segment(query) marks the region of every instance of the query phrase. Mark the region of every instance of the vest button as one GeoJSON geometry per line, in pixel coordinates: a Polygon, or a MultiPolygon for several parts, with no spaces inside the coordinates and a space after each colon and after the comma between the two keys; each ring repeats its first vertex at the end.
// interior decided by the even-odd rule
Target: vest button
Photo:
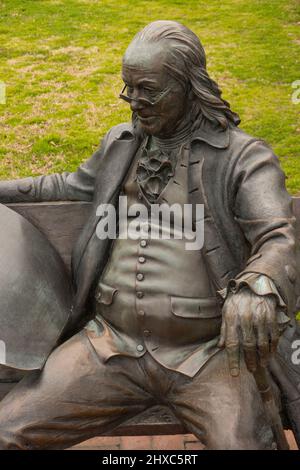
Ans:
{"type": "Polygon", "coordinates": [[[144,336],[148,337],[151,336],[151,332],[148,330],[144,330],[143,334],[144,332],[144,336]]]}
{"type": "Polygon", "coordinates": [[[139,316],[144,317],[145,315],[145,311],[143,310],[139,310],[138,313],[139,316]]]}
{"type": "Polygon", "coordinates": [[[138,273],[136,277],[138,281],[142,281],[144,279],[144,275],[142,273],[138,273]]]}
{"type": "Polygon", "coordinates": [[[147,241],[143,239],[142,241],[141,239],[140,246],[142,247],[146,247],[147,245],[147,241]]]}
{"type": "Polygon", "coordinates": [[[136,295],[139,299],[143,298],[144,294],[142,291],[138,291],[136,294],[136,295]]]}
{"type": "Polygon", "coordinates": [[[138,259],[139,263],[143,264],[144,263],[146,262],[146,258],[142,256],[141,255],[138,259]]]}
{"type": "Polygon", "coordinates": [[[144,350],[144,346],[141,344],[137,345],[137,348],[136,349],[140,352],[142,352],[144,350]]]}

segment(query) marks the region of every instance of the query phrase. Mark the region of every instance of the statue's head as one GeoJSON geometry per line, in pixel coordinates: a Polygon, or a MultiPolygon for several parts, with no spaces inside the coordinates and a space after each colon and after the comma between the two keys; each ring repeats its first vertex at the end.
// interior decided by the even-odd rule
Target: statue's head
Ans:
{"type": "Polygon", "coordinates": [[[129,101],[133,115],[134,122],[139,122],[143,130],[148,134],[164,138],[172,135],[186,126],[188,120],[195,129],[204,117],[224,128],[228,127],[230,121],[237,125],[239,120],[237,115],[231,111],[228,103],[221,98],[221,93],[217,85],[209,76],[206,70],[206,59],[205,52],[198,37],[190,30],[181,24],[174,21],[156,21],[149,24],[135,36],[126,51],[123,58],[122,75],[126,88],[122,94],[129,101]]]}

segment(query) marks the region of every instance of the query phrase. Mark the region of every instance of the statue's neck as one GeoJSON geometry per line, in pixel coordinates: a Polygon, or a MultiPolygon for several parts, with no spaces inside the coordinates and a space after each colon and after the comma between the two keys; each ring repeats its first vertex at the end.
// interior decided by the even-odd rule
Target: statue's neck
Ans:
{"type": "Polygon", "coordinates": [[[186,122],[179,131],[175,133],[170,137],[164,138],[152,137],[151,145],[162,150],[169,151],[173,150],[180,147],[184,143],[190,139],[191,133],[191,126],[192,128],[191,122],[186,122]]]}

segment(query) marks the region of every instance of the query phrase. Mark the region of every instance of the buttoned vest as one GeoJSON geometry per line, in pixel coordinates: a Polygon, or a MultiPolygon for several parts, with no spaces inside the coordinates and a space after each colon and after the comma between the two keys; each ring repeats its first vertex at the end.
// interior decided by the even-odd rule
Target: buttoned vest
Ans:
{"type": "MultiPolygon", "coordinates": [[[[147,351],[163,366],[192,377],[218,349],[216,346],[220,329],[221,311],[207,272],[200,250],[188,250],[187,243],[191,241],[183,233],[181,238],[173,238],[183,224],[176,225],[172,219],[169,238],[162,238],[162,233],[168,237],[168,225],[160,226],[161,233],[158,238],[151,237],[156,221],[151,218],[151,206],[136,182],[136,168],[140,153],[138,151],[125,180],[121,195],[127,198],[128,213],[138,204],[142,204],[147,210],[149,218],[140,224],[140,233],[137,239],[125,237],[123,224],[119,224],[119,236],[113,243],[109,260],[101,276],[95,294],[95,303],[96,319],[88,325],[92,335],[93,345],[105,360],[116,354],[140,357],[147,351]]],[[[177,162],[174,175],[168,182],[156,202],[157,205],[165,204],[167,208],[175,204],[180,208],[179,217],[184,218],[184,204],[188,204],[187,163],[189,149],[182,147],[177,162]]],[[[126,230],[130,232],[130,224],[136,222],[137,218],[133,215],[128,217],[126,230]]]]}

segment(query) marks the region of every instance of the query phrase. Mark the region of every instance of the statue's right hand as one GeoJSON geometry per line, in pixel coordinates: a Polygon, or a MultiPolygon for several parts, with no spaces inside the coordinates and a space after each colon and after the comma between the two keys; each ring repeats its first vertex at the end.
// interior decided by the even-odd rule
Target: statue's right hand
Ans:
{"type": "Polygon", "coordinates": [[[257,369],[258,365],[265,367],[268,363],[272,354],[276,351],[280,333],[277,320],[276,303],[275,296],[269,295],[261,296],[256,294],[249,289],[245,287],[238,292],[229,294],[224,304],[222,315],[223,315],[219,347],[225,347],[227,352],[230,372],[232,376],[238,376],[240,369],[240,351],[243,351],[246,365],[249,371],[253,372],[257,369]]]}

